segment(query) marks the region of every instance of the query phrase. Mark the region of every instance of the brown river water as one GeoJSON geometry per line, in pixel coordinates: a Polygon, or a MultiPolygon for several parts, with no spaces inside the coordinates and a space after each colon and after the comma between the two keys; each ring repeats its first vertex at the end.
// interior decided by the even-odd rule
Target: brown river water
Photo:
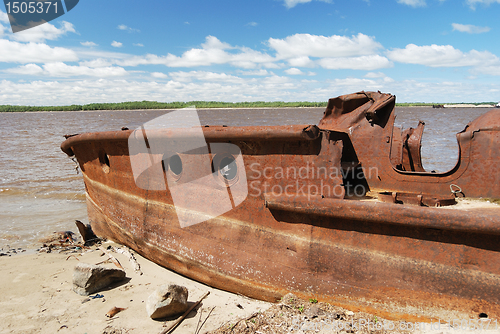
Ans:
{"type": "MultiPolygon", "coordinates": [[[[76,232],[75,219],[87,222],[84,188],[82,176],[76,172],[75,165],[60,149],[64,134],[117,130],[124,126],[134,129],[143,123],[165,114],[167,110],[138,110],[130,111],[4,113],[0,114],[0,248],[32,248],[40,245],[37,240],[55,231],[71,230],[76,232]]],[[[456,164],[458,157],[458,147],[455,134],[463,129],[468,122],[490,110],[486,108],[462,108],[436,109],[424,107],[396,108],[396,124],[405,128],[417,126],[419,119],[426,123],[422,144],[423,165],[426,170],[445,171],[450,169],[456,164]]],[[[238,126],[257,125],[317,124],[321,118],[324,108],[281,108],[277,109],[198,109],[201,124],[238,126]]]]}

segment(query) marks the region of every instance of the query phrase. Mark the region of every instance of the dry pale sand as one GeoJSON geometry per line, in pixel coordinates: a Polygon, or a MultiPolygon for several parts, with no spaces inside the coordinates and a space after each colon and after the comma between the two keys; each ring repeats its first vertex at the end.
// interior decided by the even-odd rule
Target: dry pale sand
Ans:
{"type": "MultiPolygon", "coordinates": [[[[165,322],[152,320],[147,315],[145,303],[149,295],[160,285],[171,283],[183,285],[189,289],[189,303],[196,303],[206,292],[211,294],[172,333],[205,333],[213,331],[217,334],[231,334],[254,333],[258,334],[349,333],[363,334],[372,333],[411,333],[452,334],[477,332],[467,328],[450,328],[445,325],[428,324],[408,330],[409,323],[391,322],[371,314],[355,313],[333,305],[302,300],[287,296],[278,304],[270,304],[212,288],[179,275],[135,254],[143,275],[138,274],[126,256],[117,252],[112,253],[123,266],[127,274],[127,280],[120,284],[99,292],[104,298],[90,299],[72,292],[72,277],[74,268],[78,261],[97,264],[108,259],[96,246],[71,253],[54,250],[50,253],[33,253],[0,257],[0,334],[7,333],[82,333],[94,334],[159,333],[167,326],[174,323],[176,319],[165,322]],[[126,309],[110,319],[105,314],[115,307],[126,309]],[[376,328],[382,323],[388,328],[376,328]],[[401,330],[401,325],[405,326],[407,330],[401,330]]],[[[481,333],[499,333],[498,327],[490,323],[489,329],[481,333]]],[[[105,243],[104,247],[110,246],[121,248],[125,247],[111,243],[105,243]]],[[[114,267],[113,263],[103,265],[114,267]]]]}
{"type": "Polygon", "coordinates": [[[35,253],[0,257],[1,274],[0,279],[0,333],[76,333],[113,333],[112,327],[115,333],[158,333],[162,330],[164,323],[150,319],[147,314],[145,304],[148,297],[158,286],[168,283],[174,283],[186,286],[189,292],[188,301],[194,303],[210,290],[210,295],[204,300],[197,312],[192,312],[173,333],[195,333],[197,326],[210,314],[199,333],[204,333],[217,328],[224,324],[268,308],[271,304],[247,298],[223,291],[214,289],[186,278],[155,264],[136,254],[136,258],[144,275],[136,274],[127,257],[121,254],[113,253],[126,270],[128,282],[110,289],[99,292],[105,297],[94,299],[81,303],[88,298],[72,292],[72,280],[73,270],[78,261],[96,264],[107,259],[93,246],[90,251],[66,254],[56,252],[48,253],[35,253]],[[104,315],[114,307],[127,308],[110,320],[104,315]]]}

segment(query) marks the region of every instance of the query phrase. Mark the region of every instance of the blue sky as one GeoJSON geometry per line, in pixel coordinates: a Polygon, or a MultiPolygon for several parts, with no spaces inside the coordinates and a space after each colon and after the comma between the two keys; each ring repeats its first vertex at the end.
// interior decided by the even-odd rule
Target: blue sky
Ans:
{"type": "Polygon", "coordinates": [[[12,34],[5,8],[0,5],[0,104],[43,105],[56,105],[149,100],[166,102],[200,100],[223,101],[325,101],[329,98],[362,90],[376,90],[397,95],[397,102],[475,102],[500,100],[500,0],[353,0],[349,1],[307,0],[197,1],[82,0],[73,10],[53,21],[22,32],[12,34]]]}

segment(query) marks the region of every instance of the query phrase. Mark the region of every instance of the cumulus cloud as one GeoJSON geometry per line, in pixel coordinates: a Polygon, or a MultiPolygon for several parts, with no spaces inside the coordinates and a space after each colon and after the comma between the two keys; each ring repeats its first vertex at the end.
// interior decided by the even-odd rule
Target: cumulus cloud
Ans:
{"type": "Polygon", "coordinates": [[[160,72],[153,72],[152,71],[151,76],[155,78],[163,79],[168,77],[168,75],[160,72]]]}
{"type": "Polygon", "coordinates": [[[140,30],[138,29],[133,28],[126,26],[128,25],[121,24],[120,26],[119,24],[117,28],[120,30],[123,30],[131,33],[134,32],[140,32],[140,30]]]}
{"type": "Polygon", "coordinates": [[[179,82],[191,82],[194,80],[202,81],[206,81],[236,83],[243,83],[245,79],[235,76],[229,75],[225,73],[219,73],[204,71],[194,71],[186,72],[180,71],[178,72],[170,72],[169,75],[175,80],[179,82]]]}
{"type": "Polygon", "coordinates": [[[145,46],[141,43],[133,43],[133,46],[142,47],[143,47],[145,46]]]}
{"type": "Polygon", "coordinates": [[[266,76],[274,73],[270,72],[268,72],[268,71],[264,69],[259,69],[261,70],[256,70],[246,71],[240,70],[237,72],[243,75],[258,76],[266,76]]]}
{"type": "MultiPolygon", "coordinates": [[[[328,69],[345,69],[368,70],[391,67],[392,63],[385,57],[377,54],[378,49],[382,48],[381,44],[377,42],[371,37],[361,34],[350,37],[340,36],[322,36],[306,34],[296,34],[282,39],[268,39],[269,46],[276,51],[275,55],[242,46],[234,46],[220,40],[214,36],[207,36],[200,47],[187,50],[181,55],[170,54],[165,55],[147,54],[143,55],[111,54],[107,56],[102,52],[92,52],[92,50],[78,51],[79,55],[87,57],[93,56],[101,58],[111,58],[114,64],[121,66],[162,65],[175,68],[180,67],[192,67],[222,65],[230,65],[245,70],[278,69],[285,67],[284,61],[292,68],[309,67],[322,67],[328,69]]],[[[122,44],[115,44],[117,47],[122,44]]]]}
{"type": "Polygon", "coordinates": [[[288,59],[288,63],[290,66],[303,67],[314,67],[316,63],[307,56],[301,56],[299,57],[288,59]]]}
{"type": "Polygon", "coordinates": [[[426,1],[424,0],[397,0],[397,2],[403,4],[413,7],[422,7],[426,6],[426,1]]]}
{"type": "Polygon", "coordinates": [[[47,40],[55,40],[69,32],[76,32],[73,25],[69,22],[63,21],[60,28],[58,28],[53,25],[49,23],[42,24],[33,28],[29,29],[10,35],[10,39],[21,42],[43,42],[47,40]]]}
{"type": "Polygon", "coordinates": [[[305,73],[300,70],[301,69],[295,68],[291,68],[284,71],[284,72],[290,75],[304,75],[305,73]]]}
{"type": "Polygon", "coordinates": [[[8,15],[4,12],[1,9],[0,12],[0,22],[5,23],[9,23],[8,15]]]}
{"type": "Polygon", "coordinates": [[[475,9],[478,4],[486,5],[487,6],[494,3],[500,3],[500,0],[468,0],[466,1],[472,9],[475,9]]]}
{"type": "Polygon", "coordinates": [[[497,63],[499,62],[499,58],[493,54],[487,51],[480,51],[472,50],[466,53],[459,50],[450,45],[436,45],[418,46],[414,44],[408,44],[405,49],[395,49],[387,52],[389,59],[402,63],[417,64],[433,67],[453,67],[476,66],[486,66],[497,63]]]}
{"type": "Polygon", "coordinates": [[[103,67],[108,67],[113,65],[113,62],[107,59],[102,58],[99,58],[88,61],[83,61],[78,64],[81,66],[86,66],[94,68],[103,67]]]}
{"type": "Polygon", "coordinates": [[[23,63],[41,63],[63,61],[77,61],[79,56],[72,50],[60,47],[51,47],[45,44],[39,43],[21,43],[4,39],[0,39],[0,62],[23,63]]]}
{"type": "Polygon", "coordinates": [[[92,68],[85,66],[73,66],[60,62],[55,62],[53,63],[48,63],[41,66],[34,64],[29,64],[18,67],[5,70],[4,72],[16,74],[29,75],[40,75],[52,77],[68,77],[81,76],[102,77],[100,78],[122,76],[127,75],[126,70],[120,67],[106,67],[92,68]]]}
{"type": "Polygon", "coordinates": [[[370,71],[376,69],[392,67],[393,65],[390,60],[385,57],[377,55],[369,55],[371,56],[366,56],[343,58],[325,58],[318,60],[318,64],[322,67],[328,69],[336,70],[343,69],[366,70],[370,71]]]}
{"type": "Polygon", "coordinates": [[[380,72],[370,72],[365,75],[366,78],[382,78],[386,76],[384,73],[380,72]]]}
{"type": "Polygon", "coordinates": [[[218,64],[228,64],[238,67],[248,69],[252,69],[259,65],[272,67],[273,63],[276,59],[268,54],[245,47],[234,47],[227,43],[222,42],[213,36],[207,36],[205,43],[201,44],[202,48],[194,48],[184,52],[180,57],[169,53],[165,56],[160,56],[152,54],[148,54],[143,56],[134,56],[118,61],[117,64],[121,66],[134,66],[150,64],[155,65],[164,65],[170,67],[185,67],[208,66],[218,64]]]}
{"type": "MultiPolygon", "coordinates": [[[[310,2],[314,0],[284,0],[284,3],[285,7],[290,8],[292,8],[299,4],[309,3],[310,2]]],[[[320,1],[328,3],[332,3],[332,1],[330,0],[318,0],[320,1]]]]}
{"type": "Polygon", "coordinates": [[[270,38],[268,41],[269,46],[277,52],[278,58],[285,59],[304,57],[344,57],[366,55],[374,54],[378,49],[382,48],[381,44],[375,41],[372,37],[359,33],[358,35],[350,37],[334,35],[330,36],[325,36],[305,34],[297,34],[289,36],[284,39],[278,39],[270,38]]]}
{"type": "Polygon", "coordinates": [[[290,101],[311,99],[321,101],[326,101],[330,94],[318,97],[298,81],[294,81],[284,77],[274,76],[257,80],[253,78],[248,78],[237,83],[218,81],[210,81],[180,82],[175,80],[161,81],[150,80],[144,81],[127,80],[122,78],[118,79],[105,79],[107,78],[52,81],[33,80],[21,83],[16,81],[0,80],[0,104],[16,104],[20,101],[28,105],[56,105],[83,104],[93,102],[118,102],[134,100],[139,101],[143,100],[172,101],[212,100],[227,101],[272,101],[277,99],[290,101]]]}
{"type": "Polygon", "coordinates": [[[111,46],[118,48],[122,47],[123,45],[123,43],[115,41],[114,40],[111,44],[111,46]]]}
{"type": "Polygon", "coordinates": [[[483,66],[476,68],[472,71],[473,73],[484,74],[489,75],[500,76],[500,63],[497,64],[484,66],[483,66]]]}
{"type": "Polygon", "coordinates": [[[85,41],[87,42],[81,42],[80,44],[83,46],[89,47],[93,47],[98,46],[96,43],[89,41],[85,41]]]}
{"type": "Polygon", "coordinates": [[[488,32],[491,30],[489,27],[481,27],[473,25],[467,25],[455,23],[452,23],[453,31],[455,31],[464,32],[472,34],[476,34],[488,32]]]}

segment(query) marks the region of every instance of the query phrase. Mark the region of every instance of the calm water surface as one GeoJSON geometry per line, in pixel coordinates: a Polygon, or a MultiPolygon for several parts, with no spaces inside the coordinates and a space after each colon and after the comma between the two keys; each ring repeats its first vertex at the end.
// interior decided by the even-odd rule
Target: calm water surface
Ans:
{"type": "MultiPolygon", "coordinates": [[[[60,149],[64,134],[116,130],[126,126],[132,129],[145,122],[165,114],[166,110],[149,110],[145,111],[52,112],[34,113],[0,113],[0,247],[31,247],[38,245],[37,240],[55,231],[70,230],[77,232],[74,222],[75,218],[87,223],[83,180],[80,174],[76,174],[75,165],[60,149]]],[[[468,122],[488,111],[488,108],[461,108],[439,109],[414,107],[410,108],[397,108],[396,125],[406,128],[417,126],[419,119],[426,123],[422,144],[423,165],[426,170],[445,171],[451,169],[458,159],[458,147],[455,134],[463,129],[468,122]]],[[[317,124],[322,116],[324,108],[284,108],[280,109],[219,109],[199,110],[201,124],[237,126],[258,125],[317,124]]]]}

